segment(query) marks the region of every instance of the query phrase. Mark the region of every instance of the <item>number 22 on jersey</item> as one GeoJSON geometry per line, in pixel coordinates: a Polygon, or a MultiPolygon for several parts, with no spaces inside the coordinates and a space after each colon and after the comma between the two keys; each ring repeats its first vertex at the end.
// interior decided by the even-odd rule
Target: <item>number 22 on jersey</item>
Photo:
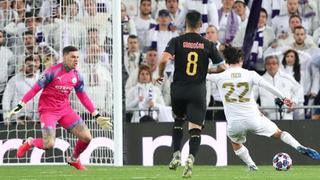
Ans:
{"type": "Polygon", "coordinates": [[[192,51],[188,53],[187,58],[186,74],[190,76],[192,76],[196,75],[197,71],[198,54],[198,53],[194,51],[192,51]]]}
{"type": "Polygon", "coordinates": [[[250,100],[250,99],[245,97],[249,90],[249,83],[247,82],[240,82],[235,84],[231,82],[227,82],[222,85],[222,87],[225,89],[229,89],[227,93],[226,93],[224,98],[226,102],[230,103],[237,102],[249,102],[250,100]],[[233,98],[231,97],[235,90],[239,91],[240,93],[237,98],[233,98]]]}

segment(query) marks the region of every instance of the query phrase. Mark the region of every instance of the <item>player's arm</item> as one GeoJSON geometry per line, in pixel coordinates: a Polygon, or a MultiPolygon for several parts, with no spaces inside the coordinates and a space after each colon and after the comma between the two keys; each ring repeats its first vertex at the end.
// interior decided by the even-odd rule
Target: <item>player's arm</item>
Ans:
{"type": "Polygon", "coordinates": [[[24,107],[26,103],[30,100],[43,88],[49,83],[51,82],[53,78],[52,79],[53,74],[48,71],[46,71],[39,79],[34,85],[23,97],[17,106],[10,111],[7,115],[7,118],[11,119],[11,116],[16,114],[24,107]]]}
{"type": "Polygon", "coordinates": [[[176,38],[172,38],[168,43],[165,50],[162,54],[162,55],[159,65],[159,79],[158,77],[157,81],[161,81],[162,82],[164,76],[164,72],[166,65],[169,60],[173,59],[173,55],[175,54],[175,50],[176,38]]]}
{"type": "Polygon", "coordinates": [[[220,53],[217,49],[214,43],[210,42],[209,49],[210,49],[209,53],[210,52],[209,56],[213,64],[218,64],[217,68],[214,70],[210,70],[209,73],[219,73],[224,71],[227,67],[227,65],[225,64],[221,54],[220,53]]]}
{"type": "Polygon", "coordinates": [[[111,119],[108,117],[102,117],[96,109],[91,100],[87,94],[84,89],[84,84],[83,79],[79,76],[80,77],[75,87],[76,94],[82,105],[94,116],[97,121],[98,124],[104,129],[112,129],[113,124],[112,126],[111,119]]]}

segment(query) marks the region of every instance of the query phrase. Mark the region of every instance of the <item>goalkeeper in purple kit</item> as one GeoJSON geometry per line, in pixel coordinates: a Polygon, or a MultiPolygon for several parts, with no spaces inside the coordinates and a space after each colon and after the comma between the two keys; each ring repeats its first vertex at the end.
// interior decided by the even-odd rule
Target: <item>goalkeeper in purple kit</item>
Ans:
{"type": "Polygon", "coordinates": [[[69,95],[73,88],[74,88],[78,98],[86,108],[96,119],[98,124],[104,129],[112,129],[111,119],[107,117],[102,117],[98,112],[84,90],[84,82],[76,67],[78,63],[79,55],[78,49],[72,46],[68,46],[63,49],[63,62],[49,67],[35,84],[30,91],[26,93],[18,105],[13,110],[9,112],[8,117],[10,117],[20,111],[28,101],[34,97],[42,89],[41,97],[40,95],[38,110],[41,124],[42,138],[29,138],[17,149],[17,157],[20,158],[24,156],[27,151],[34,147],[46,150],[54,147],[56,130],[56,123],[59,123],[63,128],[67,129],[78,138],[74,150],[73,155],[67,159],[67,163],[79,170],[85,170],[86,168],[81,163],[79,159],[80,154],[87,148],[92,138],[91,134],[87,126],[78,114],[71,107],[69,99],[69,95]]]}

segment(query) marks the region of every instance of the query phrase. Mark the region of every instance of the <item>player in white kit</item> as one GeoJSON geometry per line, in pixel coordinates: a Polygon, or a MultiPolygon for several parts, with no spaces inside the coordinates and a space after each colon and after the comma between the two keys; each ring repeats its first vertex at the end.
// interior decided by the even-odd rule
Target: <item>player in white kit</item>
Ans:
{"type": "Polygon", "coordinates": [[[298,141],[287,132],[280,130],[277,125],[264,116],[259,110],[254,98],[252,90],[253,85],[259,86],[269,91],[279,98],[280,98],[283,103],[289,107],[292,105],[292,101],[285,96],[273,86],[266,81],[254,71],[250,71],[242,68],[243,58],[242,51],[227,45],[223,53],[227,64],[231,65],[228,69],[221,73],[217,74],[208,75],[206,79],[213,81],[218,90],[223,102],[224,110],[227,121],[227,134],[231,141],[233,149],[236,155],[247,164],[249,170],[259,170],[250,156],[248,149],[242,144],[246,142],[246,135],[248,131],[258,135],[270,137],[273,137],[280,140],[296,149],[298,152],[308,156],[313,159],[320,160],[320,154],[316,151],[310,148],[302,146],[298,141]]]}

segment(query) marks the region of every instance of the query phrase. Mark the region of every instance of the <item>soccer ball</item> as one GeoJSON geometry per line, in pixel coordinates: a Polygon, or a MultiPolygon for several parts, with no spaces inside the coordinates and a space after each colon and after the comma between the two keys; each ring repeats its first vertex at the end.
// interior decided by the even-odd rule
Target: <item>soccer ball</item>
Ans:
{"type": "Polygon", "coordinates": [[[292,165],[292,160],[290,156],[286,153],[280,152],[282,153],[278,153],[274,156],[273,161],[273,166],[276,170],[281,171],[285,171],[289,170],[292,165]]]}

